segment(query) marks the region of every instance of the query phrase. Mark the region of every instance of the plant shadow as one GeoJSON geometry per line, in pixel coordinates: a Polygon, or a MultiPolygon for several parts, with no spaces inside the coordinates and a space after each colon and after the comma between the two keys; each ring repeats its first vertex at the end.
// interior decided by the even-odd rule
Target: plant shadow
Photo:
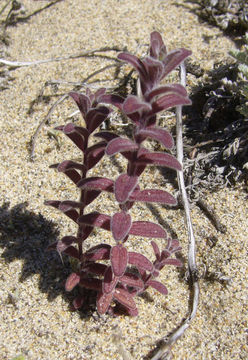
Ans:
{"type": "Polygon", "coordinates": [[[19,277],[20,282],[24,282],[35,274],[39,274],[39,288],[41,292],[46,293],[49,301],[53,301],[59,294],[68,300],[68,294],[65,292],[63,283],[70,271],[70,264],[66,258],[63,264],[57,253],[52,251],[45,251],[50,242],[56,241],[59,233],[56,225],[52,222],[45,219],[43,215],[32,212],[27,209],[27,202],[18,204],[11,208],[7,202],[0,207],[0,246],[3,250],[2,257],[5,263],[9,264],[16,260],[23,260],[22,270],[19,277]]]}

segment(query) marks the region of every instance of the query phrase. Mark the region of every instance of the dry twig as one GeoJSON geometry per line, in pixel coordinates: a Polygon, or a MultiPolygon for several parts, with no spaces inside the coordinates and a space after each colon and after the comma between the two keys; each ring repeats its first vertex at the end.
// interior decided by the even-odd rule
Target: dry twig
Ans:
{"type": "MultiPolygon", "coordinates": [[[[42,128],[48,121],[56,106],[63,102],[64,100],[68,98],[69,94],[65,94],[59,98],[52,106],[43,120],[41,121],[32,137],[30,144],[31,149],[30,158],[32,162],[34,159],[34,154],[36,141],[39,133],[42,128]]],[[[88,77],[84,79],[81,85],[82,85],[80,89],[79,90],[77,85],[77,87],[73,89],[73,91],[78,90],[80,91],[92,77],[108,69],[113,67],[120,66],[119,62],[114,64],[111,64],[104,67],[95,71],[88,76],[88,77]]]]}
{"type": "MultiPolygon", "coordinates": [[[[151,360],[162,360],[169,359],[170,355],[170,350],[173,344],[184,334],[185,330],[189,327],[191,322],[195,318],[199,300],[199,293],[198,274],[195,257],[195,241],[192,224],[191,222],[190,209],[188,200],[184,180],[183,173],[182,171],[178,173],[178,178],[179,186],[186,217],[186,223],[188,234],[189,243],[188,246],[188,276],[190,288],[190,298],[192,298],[192,303],[190,306],[189,314],[187,317],[177,329],[167,339],[163,338],[163,344],[160,348],[156,355],[151,360]]],[[[177,148],[177,158],[182,164],[183,160],[183,152],[182,129],[182,106],[177,106],[177,142],[176,140],[177,148]]],[[[181,83],[184,87],[186,84],[186,76],[185,67],[182,63],[180,68],[181,72],[181,83]]]]}

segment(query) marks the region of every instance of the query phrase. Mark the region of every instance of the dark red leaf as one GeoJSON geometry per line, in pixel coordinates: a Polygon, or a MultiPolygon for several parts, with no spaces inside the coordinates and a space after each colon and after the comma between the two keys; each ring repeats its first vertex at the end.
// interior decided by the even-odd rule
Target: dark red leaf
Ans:
{"type": "Polygon", "coordinates": [[[118,281],[118,277],[116,277],[113,273],[111,266],[110,266],[108,267],[107,267],[106,271],[105,271],[102,289],[104,293],[109,293],[113,291],[118,281]]]}
{"type": "Polygon", "coordinates": [[[123,104],[123,110],[127,115],[137,112],[143,113],[141,112],[147,112],[151,111],[151,105],[147,102],[142,101],[138,96],[130,95],[129,95],[123,104]]]}
{"type": "Polygon", "coordinates": [[[107,268],[107,265],[99,263],[91,262],[87,264],[82,268],[82,271],[86,271],[86,272],[98,275],[104,275],[105,272],[107,268]]]}
{"type": "Polygon", "coordinates": [[[126,307],[130,309],[136,309],[136,305],[134,301],[133,297],[127,290],[120,288],[116,288],[114,294],[114,298],[119,302],[126,307]]]}
{"type": "Polygon", "coordinates": [[[131,287],[142,288],[144,287],[144,283],[143,282],[139,277],[132,273],[127,272],[118,280],[122,283],[131,287]]]}
{"type": "Polygon", "coordinates": [[[114,188],[116,200],[120,203],[123,203],[127,201],[130,195],[136,186],[138,182],[138,176],[130,176],[127,174],[122,174],[116,179],[114,188]]]}
{"type": "Polygon", "coordinates": [[[90,177],[88,178],[82,179],[77,185],[79,188],[84,189],[94,189],[98,190],[105,191],[113,192],[114,182],[113,180],[107,178],[99,177],[90,177]]]}
{"type": "Polygon", "coordinates": [[[143,255],[139,253],[135,252],[129,252],[128,255],[128,262],[129,264],[137,266],[137,267],[147,271],[152,272],[153,268],[153,265],[149,259],[148,259],[143,255]]]}
{"type": "Polygon", "coordinates": [[[67,170],[71,169],[75,169],[79,170],[83,172],[86,170],[84,165],[80,163],[75,162],[70,160],[66,160],[57,165],[57,170],[61,172],[65,172],[67,170]]]}
{"type": "Polygon", "coordinates": [[[80,225],[78,230],[77,237],[79,242],[84,242],[82,241],[86,240],[93,230],[94,229],[90,226],[80,225]]]}
{"type": "Polygon", "coordinates": [[[142,78],[147,78],[147,72],[145,67],[141,60],[137,57],[131,54],[127,53],[121,53],[117,56],[118,58],[119,59],[125,61],[129,63],[138,71],[142,78]]]}
{"type": "Polygon", "coordinates": [[[93,135],[96,137],[99,137],[103,139],[107,142],[108,142],[115,138],[118,138],[119,136],[113,133],[105,131],[101,132],[99,132],[93,135]]]}
{"type": "Polygon", "coordinates": [[[89,134],[88,130],[82,127],[75,126],[73,123],[69,123],[64,126],[60,126],[55,128],[56,130],[60,130],[64,132],[75,144],[80,150],[84,151],[85,147],[85,143],[87,142],[89,135],[89,134]]]}
{"type": "Polygon", "coordinates": [[[174,50],[166,54],[166,56],[163,60],[164,68],[164,73],[163,77],[167,76],[168,74],[184,61],[187,57],[191,55],[192,53],[191,51],[183,48],[179,48],[179,49],[174,50]]]}
{"type": "Polygon", "coordinates": [[[110,221],[111,217],[107,215],[98,213],[99,212],[93,212],[79,217],[78,222],[80,224],[85,224],[89,225],[93,227],[98,227],[102,228],[106,230],[110,230],[110,221]]]}
{"type": "Polygon", "coordinates": [[[153,31],[150,35],[150,56],[154,58],[158,59],[162,61],[166,55],[167,51],[166,52],[166,47],[159,32],[155,31],[153,31]]]}
{"type": "Polygon", "coordinates": [[[172,205],[176,205],[177,203],[176,199],[169,193],[167,191],[161,190],[151,189],[147,189],[142,191],[136,190],[134,190],[132,194],[129,196],[129,200],[132,201],[155,202],[172,205]]]}
{"type": "Polygon", "coordinates": [[[80,280],[80,275],[77,273],[71,273],[67,279],[65,285],[65,290],[67,291],[71,291],[75,286],[79,284],[80,280]]]}
{"type": "Polygon", "coordinates": [[[96,102],[98,103],[102,102],[101,100],[102,96],[106,93],[106,88],[99,88],[95,93],[94,95],[95,99],[96,102]]]}
{"type": "Polygon", "coordinates": [[[80,309],[83,305],[84,301],[84,297],[81,295],[78,296],[74,299],[72,304],[73,304],[74,309],[76,310],[80,309]]]}
{"type": "Polygon", "coordinates": [[[79,255],[78,248],[77,250],[74,246],[70,246],[66,248],[63,252],[65,254],[78,260],[79,260],[80,256],[79,255]]]}
{"type": "Polygon", "coordinates": [[[58,171],[61,172],[65,173],[76,185],[81,178],[81,174],[77,171],[75,170],[78,170],[83,173],[87,170],[86,169],[84,165],[69,160],[65,160],[67,161],[64,161],[59,164],[55,164],[50,166],[50,168],[57,168],[58,171]]]}
{"type": "Polygon", "coordinates": [[[155,88],[146,95],[147,100],[151,101],[155,96],[157,96],[168,93],[177,94],[183,97],[187,97],[187,93],[186,88],[179,84],[171,84],[169,85],[163,86],[159,86],[155,88]]]}
{"type": "Polygon", "coordinates": [[[105,152],[106,143],[105,142],[101,142],[99,143],[94,145],[88,148],[86,152],[85,151],[86,162],[85,160],[87,169],[88,170],[94,167],[101,159],[104,156],[105,152]]]}
{"type": "Polygon", "coordinates": [[[145,284],[146,286],[150,286],[164,295],[167,295],[168,293],[168,291],[166,287],[161,283],[155,280],[148,280],[145,284]]]}
{"type": "Polygon", "coordinates": [[[62,252],[70,246],[71,244],[76,243],[77,243],[77,238],[73,236],[65,236],[60,240],[58,241],[56,246],[56,250],[61,253],[62,252]]]}
{"type": "Polygon", "coordinates": [[[78,93],[74,92],[70,92],[69,94],[77,104],[78,107],[84,118],[91,105],[91,103],[89,97],[85,95],[78,93]]]}
{"type": "Polygon", "coordinates": [[[47,205],[51,206],[60,210],[71,219],[76,222],[77,222],[78,216],[79,216],[78,212],[74,209],[71,208],[63,210],[60,209],[60,204],[62,203],[61,201],[53,200],[48,200],[50,201],[45,201],[44,204],[47,205]]]}
{"type": "Polygon", "coordinates": [[[152,246],[157,260],[160,260],[160,251],[158,246],[156,242],[152,241],[151,240],[151,244],[152,246]]]}
{"type": "Polygon", "coordinates": [[[140,142],[144,140],[149,137],[158,141],[167,148],[170,149],[173,147],[174,143],[173,139],[169,132],[167,130],[157,127],[151,127],[144,129],[140,129],[140,130],[136,132],[135,136],[137,136],[137,140],[140,142]]]}
{"type": "Polygon", "coordinates": [[[175,258],[168,258],[164,260],[161,263],[161,265],[173,265],[177,267],[182,267],[183,264],[182,263],[179,259],[175,258]]]}
{"type": "Polygon", "coordinates": [[[99,194],[101,193],[101,191],[95,190],[85,190],[87,189],[84,190],[82,191],[86,193],[84,197],[85,205],[88,205],[89,204],[96,199],[99,194]]]}
{"type": "Polygon", "coordinates": [[[111,246],[107,244],[102,244],[95,246],[88,250],[84,255],[85,259],[90,260],[88,261],[106,260],[110,258],[110,254],[111,246]]]}
{"type": "Polygon", "coordinates": [[[111,293],[105,293],[99,292],[97,298],[97,309],[99,314],[105,314],[109,307],[113,298],[113,294],[111,293]]]}
{"type": "Polygon", "coordinates": [[[179,162],[175,157],[169,154],[160,152],[155,152],[151,153],[146,153],[140,156],[139,155],[138,162],[142,163],[143,162],[147,164],[153,164],[155,165],[168,167],[177,170],[182,170],[181,164],[179,162]]]}
{"type": "Polygon", "coordinates": [[[122,212],[116,213],[112,216],[111,221],[111,229],[114,239],[118,242],[123,240],[128,234],[132,223],[131,216],[123,211],[122,212]]]}
{"type": "Polygon", "coordinates": [[[108,95],[103,95],[101,98],[101,102],[111,104],[116,107],[120,110],[122,110],[122,105],[125,99],[122,97],[118,95],[114,94],[106,94],[108,95]]]}
{"type": "Polygon", "coordinates": [[[119,137],[114,139],[109,142],[106,148],[106,154],[110,156],[115,155],[113,154],[120,153],[126,151],[133,151],[138,149],[138,145],[129,139],[119,137]]]}
{"type": "Polygon", "coordinates": [[[121,245],[117,245],[111,248],[110,257],[112,269],[115,276],[122,276],[125,272],[127,266],[128,260],[128,253],[126,248],[121,245]]]}
{"type": "Polygon", "coordinates": [[[102,281],[96,278],[82,278],[79,283],[79,285],[88,289],[97,290],[95,291],[100,291],[102,286],[102,281]]]}
{"type": "Polygon", "coordinates": [[[87,126],[87,130],[91,133],[98,127],[99,127],[102,122],[106,120],[111,110],[104,106],[101,106],[101,107],[90,109],[87,114],[85,119],[86,121],[87,126]]]}
{"type": "Polygon", "coordinates": [[[191,101],[188,97],[179,95],[177,94],[169,93],[165,95],[160,97],[155,101],[152,104],[152,113],[154,114],[170,108],[173,107],[180,105],[191,105],[191,101]]]}
{"type": "Polygon", "coordinates": [[[130,230],[129,233],[130,234],[138,236],[150,237],[151,238],[166,238],[167,236],[166,231],[159,225],[151,222],[145,221],[137,221],[133,222],[130,230]]]}

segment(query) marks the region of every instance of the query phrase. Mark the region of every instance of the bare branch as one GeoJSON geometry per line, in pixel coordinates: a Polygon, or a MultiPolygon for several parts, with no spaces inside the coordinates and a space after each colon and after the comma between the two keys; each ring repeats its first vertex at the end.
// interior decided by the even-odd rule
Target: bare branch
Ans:
{"type": "Polygon", "coordinates": [[[113,57],[100,55],[96,55],[96,53],[101,52],[114,51],[118,52],[120,51],[124,51],[124,50],[117,47],[103,47],[103,48],[91,50],[92,51],[88,51],[81,53],[60,57],[48,59],[32,61],[32,62],[26,61],[28,62],[15,61],[11,61],[3,59],[0,59],[0,64],[6,65],[15,68],[21,67],[32,66],[46,63],[55,62],[66,60],[75,59],[82,57],[93,57],[91,56],[98,57],[102,57],[109,60],[113,60],[119,63],[119,60],[113,57]]]}
{"type": "MultiPolygon", "coordinates": [[[[179,187],[182,198],[182,202],[184,207],[186,218],[186,223],[188,234],[189,243],[188,244],[188,268],[190,291],[190,298],[192,298],[192,304],[190,305],[189,314],[179,327],[166,339],[164,338],[164,342],[160,349],[154,357],[152,357],[152,360],[162,360],[169,359],[171,346],[183,335],[185,331],[190,325],[191,321],[195,318],[199,300],[199,286],[197,276],[198,271],[197,270],[195,256],[195,241],[191,219],[190,213],[190,209],[188,200],[184,180],[183,171],[178,172],[178,177],[179,187]]],[[[177,147],[177,159],[183,164],[183,153],[182,120],[182,106],[177,106],[177,139],[176,143],[177,147]]],[[[181,83],[184,87],[186,84],[186,75],[184,63],[180,64],[181,75],[181,83]]]]}
{"type": "MultiPolygon", "coordinates": [[[[48,121],[56,106],[63,102],[63,101],[69,97],[69,94],[65,94],[57,100],[52,106],[45,117],[40,123],[37,128],[32,138],[30,143],[31,149],[30,158],[32,162],[34,159],[34,154],[36,141],[39,133],[42,128],[48,121]]],[[[76,91],[74,90],[80,91],[92,77],[108,69],[113,67],[120,66],[120,65],[121,64],[117,63],[115,64],[111,64],[104,67],[95,71],[82,81],[81,87],[79,90],[77,87],[72,90],[76,91]]]]}

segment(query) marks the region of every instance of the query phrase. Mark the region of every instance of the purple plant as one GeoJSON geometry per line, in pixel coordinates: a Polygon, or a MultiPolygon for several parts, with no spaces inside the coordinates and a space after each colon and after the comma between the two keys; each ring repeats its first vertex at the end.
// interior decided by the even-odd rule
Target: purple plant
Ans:
{"type": "MultiPolygon", "coordinates": [[[[184,87],[178,84],[160,85],[161,80],[179,65],[191,52],[182,48],[168,53],[159,32],[151,32],[150,54],[142,60],[133,55],[126,53],[119,54],[118,58],[131,64],[139,73],[140,92],[137,96],[129,95],[125,98],[115,94],[106,94],[105,89],[99,89],[94,95],[87,89],[86,94],[70,93],[77,105],[85,121],[86,127],[80,127],[71,123],[57,128],[66,134],[84,154],[83,164],[68,160],[51,166],[64,173],[74,182],[81,192],[79,201],[62,201],[52,200],[45,203],[58,209],[78,224],[78,231],[76,236],[66,236],[48,247],[76,259],[78,263],[78,271],[74,272],[66,279],[65,290],[70,291],[77,285],[85,289],[94,289],[97,293],[97,309],[100,314],[117,312],[118,306],[113,306],[114,302],[122,305],[130,315],[137,315],[138,313],[134,299],[135,295],[142,293],[150,286],[166,296],[168,291],[164,285],[156,279],[159,275],[160,270],[166,265],[182,266],[181,261],[171,256],[181,249],[177,240],[168,239],[167,247],[160,252],[158,245],[152,240],[151,244],[156,257],[152,263],[148,258],[137,252],[128,251],[126,244],[129,236],[135,236],[166,239],[167,235],[164,229],[159,225],[148,221],[133,221],[128,211],[136,201],[175,205],[177,200],[169,193],[163,190],[153,189],[142,190],[139,185],[139,177],[148,165],[158,165],[180,171],[182,166],[173,155],[163,152],[154,152],[147,149],[142,143],[148,138],[156,140],[167,149],[171,149],[174,145],[173,138],[167,130],[156,126],[157,113],[178,105],[187,105],[191,104],[184,87]],[[110,104],[120,110],[133,123],[133,134],[132,139],[121,137],[113,133],[106,131],[95,133],[93,135],[101,140],[92,146],[88,146],[88,141],[93,132],[107,119],[112,110],[103,104],[110,104]],[[87,177],[87,172],[98,163],[105,153],[110,156],[120,153],[127,161],[127,169],[126,173],[121,174],[114,180],[103,177],[87,177]],[[85,208],[103,191],[113,193],[119,206],[119,211],[111,215],[104,214],[97,212],[85,213],[85,208]],[[115,245],[100,244],[91,248],[85,252],[83,248],[84,241],[89,237],[93,229],[98,227],[110,231],[115,241],[115,245]]],[[[74,301],[73,305],[77,309],[81,307],[85,300],[82,292],[74,301]]]]}

